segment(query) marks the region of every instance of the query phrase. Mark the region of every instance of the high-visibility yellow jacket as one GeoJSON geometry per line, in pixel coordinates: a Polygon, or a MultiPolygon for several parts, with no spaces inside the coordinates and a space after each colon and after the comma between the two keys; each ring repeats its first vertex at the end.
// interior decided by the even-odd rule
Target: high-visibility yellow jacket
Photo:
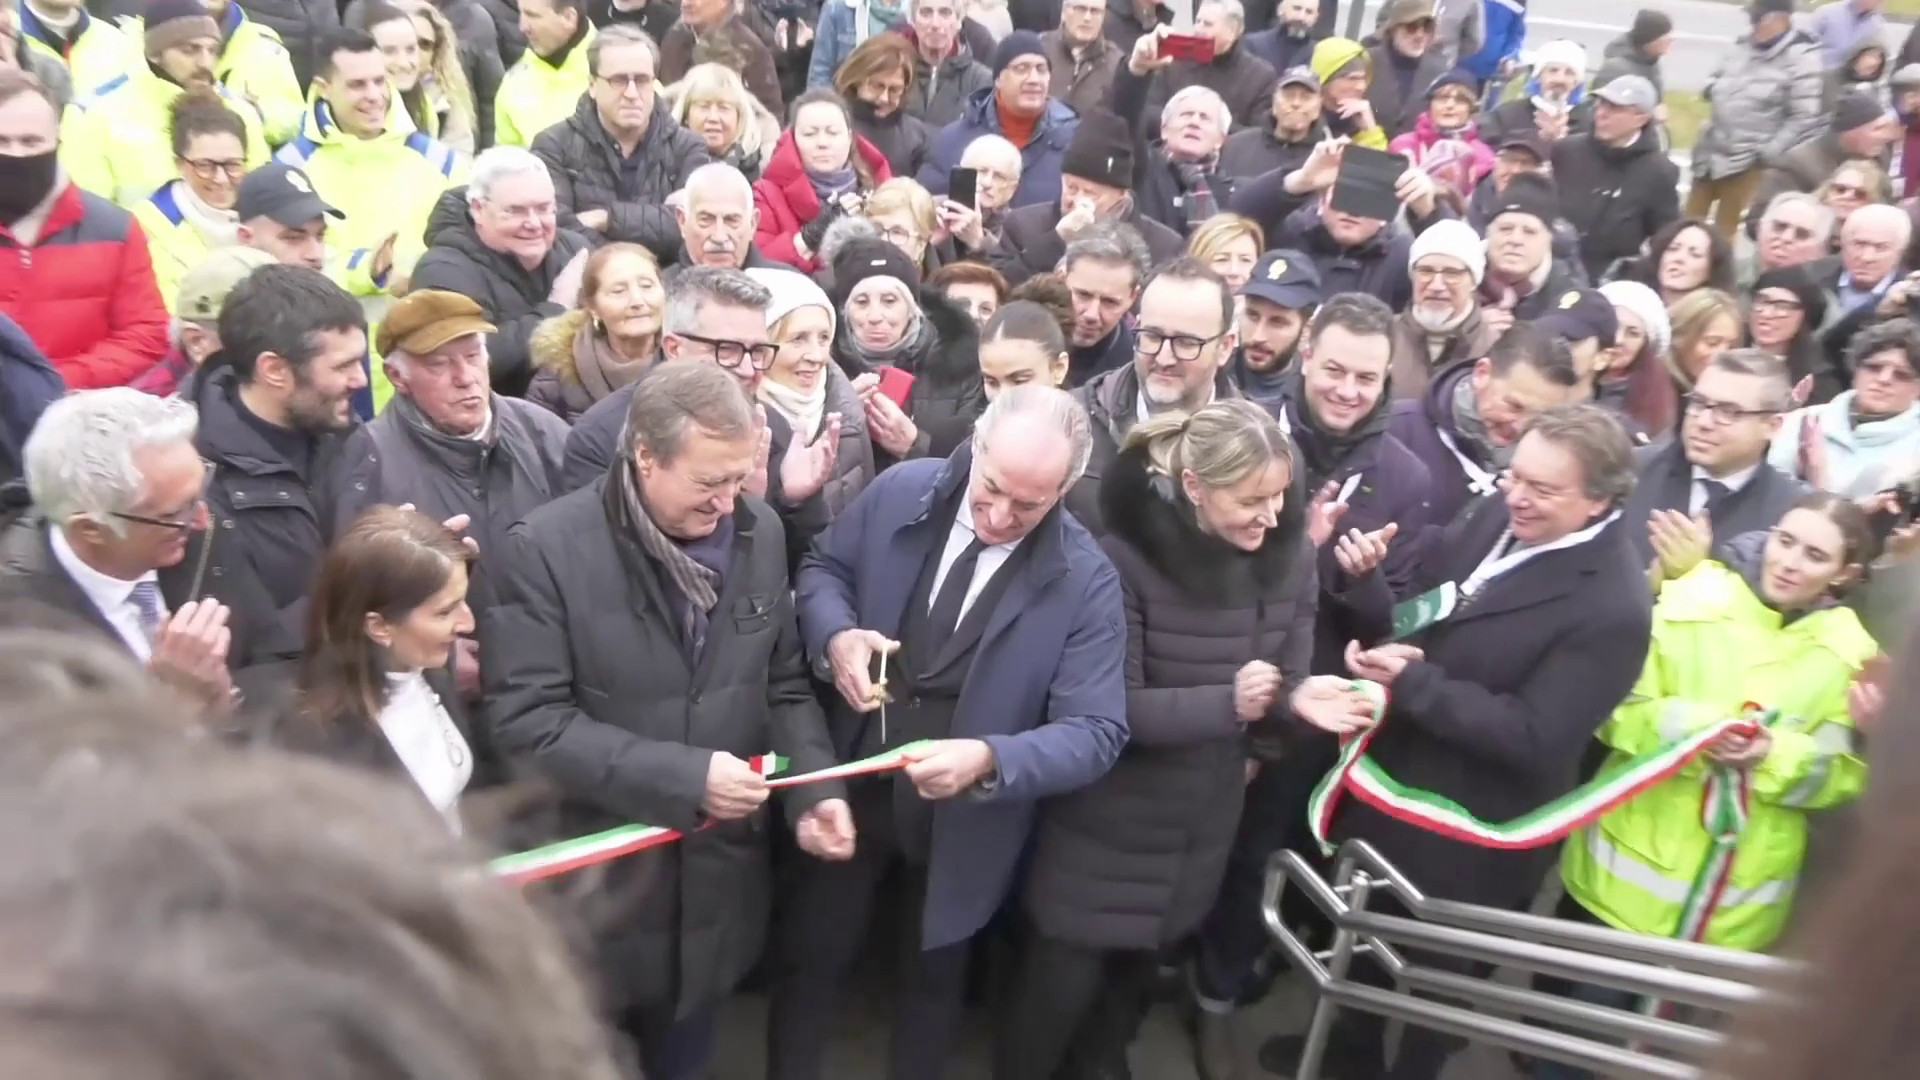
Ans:
{"type": "Polygon", "coordinates": [[[32,48],[67,64],[76,100],[126,73],[132,63],[143,60],[139,39],[130,36],[119,27],[82,11],[80,23],[69,47],[61,47],[58,36],[45,27],[31,9],[21,2],[17,8],[21,29],[21,38],[32,48]]]}
{"type": "MultiPolygon", "coordinates": [[[[1751,772],[1753,794],[1749,820],[1740,832],[1730,878],[1702,939],[1711,944],[1758,951],[1773,943],[1785,925],[1806,849],[1807,811],[1835,806],[1864,790],[1868,766],[1855,752],[1855,732],[1847,708],[1847,689],[1863,663],[1879,650],[1850,608],[1835,605],[1788,621],[1761,601],[1741,575],[1718,562],[1707,562],[1663,588],[1656,606],[1651,648],[1640,683],[1597,735],[1614,750],[1612,765],[1739,713],[1748,701],[1779,711],[1770,752],[1751,772]]],[[[1566,842],[1561,871],[1569,894],[1602,920],[1623,930],[1674,937],[1689,894],[1712,855],[1713,839],[1702,821],[1707,764],[1697,760],[1678,775],[1642,793],[1566,842]]]]}
{"type": "MultiPolygon", "coordinates": [[[[225,88],[254,105],[264,124],[264,137],[269,146],[277,147],[299,132],[307,102],[294,70],[290,54],[276,31],[247,17],[238,4],[231,3],[220,19],[224,44],[215,68],[215,77],[225,88]]],[[[126,32],[137,41],[144,32],[142,19],[125,20],[126,32]]]]}
{"type": "MultiPolygon", "coordinates": [[[[85,189],[133,209],[179,175],[170,142],[170,107],[183,89],[141,64],[77,100],[62,121],[61,159],[72,179],[85,189]]],[[[265,163],[269,154],[258,110],[234,92],[219,88],[229,105],[245,119],[247,127],[246,158],[249,169],[265,163]]]]}
{"type": "MultiPolygon", "coordinates": [[[[202,232],[188,220],[182,209],[183,195],[178,190],[186,181],[176,180],[162,188],[133,211],[148,239],[156,279],[169,313],[175,313],[180,282],[186,273],[208,256],[213,249],[202,232]]],[[[377,295],[384,291],[384,283],[377,283],[371,278],[372,250],[330,252],[325,273],[355,296],[377,295]]]]}
{"type": "Polygon", "coordinates": [[[555,67],[529,49],[506,74],[497,92],[494,119],[496,144],[528,147],[538,134],[572,115],[582,95],[590,86],[587,55],[596,33],[589,27],[585,35],[568,53],[560,66],[555,67]]]}
{"type": "MultiPolygon", "coordinates": [[[[1368,67],[1370,79],[1383,76],[1372,71],[1366,47],[1359,42],[1346,38],[1326,38],[1316,44],[1311,54],[1309,66],[1322,82],[1328,81],[1338,72],[1356,59],[1362,60],[1368,67]]],[[[1352,135],[1353,142],[1359,145],[1383,151],[1388,148],[1387,132],[1377,124],[1373,127],[1352,135]]]]}

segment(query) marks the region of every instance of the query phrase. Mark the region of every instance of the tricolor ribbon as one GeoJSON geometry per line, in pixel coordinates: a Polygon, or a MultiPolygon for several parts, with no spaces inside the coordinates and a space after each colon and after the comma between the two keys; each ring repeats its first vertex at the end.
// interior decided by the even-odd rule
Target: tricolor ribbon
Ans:
{"type": "MultiPolygon", "coordinates": [[[[563,841],[494,859],[488,866],[494,875],[516,883],[536,882],[680,840],[687,834],[665,827],[633,824],[563,841]]],[[[816,782],[877,774],[902,769],[909,763],[909,754],[929,744],[924,739],[863,760],[790,776],[774,775],[791,766],[790,759],[774,754],[758,755],[748,760],[749,767],[767,779],[768,789],[795,787],[816,782]]]]}
{"type": "MultiPolygon", "coordinates": [[[[1651,787],[1679,773],[1721,735],[1731,731],[1751,733],[1772,720],[1772,714],[1751,705],[1740,716],[1725,719],[1607,769],[1593,779],[1536,810],[1504,823],[1485,822],[1448,798],[1399,783],[1365,753],[1379,729],[1378,724],[1344,743],[1338,762],[1316,788],[1309,804],[1309,826],[1325,854],[1334,851],[1329,836],[1340,796],[1347,792],[1395,820],[1477,847],[1504,850],[1527,850],[1558,842],[1651,787]]],[[[1708,825],[1719,836],[1727,828],[1735,841],[1744,818],[1750,786],[1743,771],[1717,767],[1709,776],[1708,825]],[[1715,778],[1724,771],[1733,779],[1718,784],[1728,792],[1717,795],[1715,778]]],[[[1730,869],[1732,841],[1726,844],[1727,867],[1717,874],[1707,873],[1697,885],[1704,919],[1725,889],[1725,869],[1730,869]]],[[[1352,687],[1374,700],[1376,720],[1384,715],[1389,698],[1380,685],[1358,680],[1352,687]]]]}

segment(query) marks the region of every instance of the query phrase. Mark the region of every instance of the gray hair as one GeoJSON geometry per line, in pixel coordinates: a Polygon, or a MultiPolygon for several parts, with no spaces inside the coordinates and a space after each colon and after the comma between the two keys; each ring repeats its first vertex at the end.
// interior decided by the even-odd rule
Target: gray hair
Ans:
{"type": "Polygon", "coordinates": [[[1217,117],[1222,137],[1230,131],[1232,124],[1231,112],[1220,94],[1206,86],[1190,85],[1173,94],[1168,100],[1162,111],[1161,124],[1163,129],[1169,124],[1179,108],[1185,105],[1191,100],[1197,100],[1210,106],[1217,117]]]}
{"type": "MultiPolygon", "coordinates": [[[[752,185],[738,169],[724,162],[708,162],[689,173],[682,188],[689,198],[699,189],[724,189],[729,193],[740,197],[747,207],[752,208],[754,201],[752,185]]],[[[742,124],[750,122],[743,117],[742,124]]]]}
{"type": "Polygon", "coordinates": [[[641,377],[630,400],[626,420],[626,441],[631,448],[644,447],[663,464],[670,464],[684,447],[689,424],[713,437],[731,441],[749,438],[754,424],[753,407],[734,378],[715,364],[698,362],[656,364],[641,377]]]}
{"type": "Polygon", "coordinates": [[[1134,286],[1140,285],[1153,266],[1151,254],[1139,231],[1126,223],[1098,220],[1079,233],[1067,243],[1059,267],[1062,274],[1069,273],[1078,262],[1085,259],[1108,263],[1128,265],[1134,270],[1134,286]]]}
{"type": "Polygon", "coordinates": [[[605,49],[639,45],[646,49],[657,72],[661,58],[658,46],[651,37],[631,24],[615,22],[597,31],[593,41],[588,46],[586,56],[590,75],[597,78],[601,72],[601,58],[605,49]]]}
{"type": "Polygon", "coordinates": [[[1815,212],[1816,222],[1814,228],[1820,243],[1830,239],[1835,218],[1832,209],[1822,203],[1816,195],[1807,192],[1789,191],[1774,197],[1767,206],[1762,221],[1771,220],[1782,208],[1796,204],[1805,204],[1815,212]]]}
{"type": "Polygon", "coordinates": [[[197,427],[197,412],[192,404],[175,398],[160,398],[126,387],[74,392],[48,406],[23,447],[23,469],[32,500],[52,522],[63,525],[75,516],[87,516],[119,536],[125,525],[112,514],[130,512],[144,494],[146,480],[136,460],[139,451],[193,440],[197,427]]]}
{"type": "Polygon", "coordinates": [[[708,304],[751,309],[763,315],[772,302],[771,291],[741,270],[695,265],[682,268],[668,283],[667,307],[663,323],[663,333],[679,335],[699,334],[700,315],[708,304]]]}
{"type": "Polygon", "coordinates": [[[551,180],[551,176],[544,162],[525,148],[497,144],[483,151],[473,160],[467,186],[468,195],[472,199],[485,200],[489,198],[495,184],[502,179],[511,176],[537,174],[551,180]]]}
{"type": "Polygon", "coordinates": [[[1842,239],[1862,229],[1878,228],[1890,231],[1896,235],[1895,247],[1903,254],[1911,239],[1913,223],[1908,212],[1898,207],[1882,203],[1871,203],[1855,210],[1842,226],[1842,239]]]}
{"type": "Polygon", "coordinates": [[[1246,23],[1245,6],[1238,0],[1202,0],[1195,7],[1195,15],[1201,8],[1212,6],[1220,8],[1226,17],[1244,29],[1246,23]]]}
{"type": "Polygon", "coordinates": [[[1711,358],[1705,370],[1717,370],[1734,375],[1764,379],[1770,384],[1769,406],[1783,410],[1790,407],[1793,382],[1792,372],[1784,359],[1760,349],[1748,347],[1725,350],[1711,358]]]}
{"type": "Polygon", "coordinates": [[[1584,490],[1589,498],[1602,499],[1614,506],[1620,505],[1633,490],[1636,480],[1632,443],[1619,421],[1604,407],[1583,403],[1552,408],[1535,415],[1526,424],[1522,435],[1535,434],[1572,454],[1582,467],[1584,490]]]}
{"type": "Polygon", "coordinates": [[[978,169],[980,160],[990,155],[999,158],[1002,164],[1010,164],[1012,173],[1017,179],[1023,171],[1024,162],[1020,150],[1003,136],[986,134],[976,137],[967,144],[960,158],[960,166],[978,169]]]}
{"type": "Polygon", "coordinates": [[[1003,389],[987,406],[975,423],[973,438],[976,459],[984,456],[993,433],[1002,422],[1017,416],[1034,416],[1067,438],[1070,456],[1070,467],[1062,485],[1062,491],[1072,487],[1084,474],[1089,462],[1092,446],[1091,425],[1086,411],[1071,394],[1058,388],[1026,384],[1003,389]]]}
{"type": "Polygon", "coordinates": [[[883,240],[878,226],[867,217],[840,216],[829,225],[822,236],[817,253],[817,261],[819,265],[830,268],[839,252],[855,240],[864,239],[883,240]]]}

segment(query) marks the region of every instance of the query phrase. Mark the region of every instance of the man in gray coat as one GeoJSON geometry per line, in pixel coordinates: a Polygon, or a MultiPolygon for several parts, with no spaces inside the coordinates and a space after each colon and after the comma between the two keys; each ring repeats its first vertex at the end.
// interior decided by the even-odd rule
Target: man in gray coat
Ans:
{"type": "MultiPolygon", "coordinates": [[[[597,957],[609,1019],[637,1042],[644,1075],[660,1080],[703,1076],[716,1041],[716,1012],[760,956],[773,894],[767,785],[749,759],[769,752],[788,758],[795,774],[829,767],[837,760],[809,680],[793,606],[781,520],[764,502],[743,493],[759,440],[752,406],[729,374],[711,363],[662,363],[643,375],[630,402],[620,458],[598,481],[535,511],[511,529],[495,568],[499,602],[481,620],[486,719],[501,750],[522,755],[560,791],[561,836],[578,836],[626,824],[661,826],[684,834],[677,841],[608,864],[590,891],[599,914],[597,957]]],[[[844,860],[854,855],[853,819],[838,782],[792,788],[783,803],[799,847],[814,857],[844,860]]]]}
{"type": "MultiPolygon", "coordinates": [[[[335,479],[335,533],[344,533],[367,507],[380,504],[411,504],[438,520],[467,518],[470,533],[488,556],[503,549],[510,526],[565,491],[560,482],[568,426],[555,415],[524,400],[495,395],[489,387],[486,335],[496,330],[475,301],[461,294],[431,289],[414,292],[393,305],[379,330],[377,346],[396,394],[378,418],[356,430],[346,443],[335,479]]],[[[456,672],[464,688],[478,688],[477,644],[464,639],[456,651],[456,672]]],[[[475,570],[468,601],[478,613],[491,605],[494,596],[486,562],[475,570]]]]}
{"type": "Polygon", "coordinates": [[[1793,0],[1754,0],[1748,10],[1753,31],[1738,42],[1709,79],[1702,93],[1712,108],[1692,155],[1693,178],[1684,216],[1702,218],[1711,215],[1723,234],[1732,236],[1759,185],[1765,165],[1819,133],[1826,119],[1823,103],[1823,73],[1816,43],[1793,28],[1793,0]]]}

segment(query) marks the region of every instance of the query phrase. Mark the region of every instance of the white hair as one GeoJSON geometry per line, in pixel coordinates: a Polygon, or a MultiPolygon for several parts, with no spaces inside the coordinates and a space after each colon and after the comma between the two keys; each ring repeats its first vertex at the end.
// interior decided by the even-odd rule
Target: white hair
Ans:
{"type": "Polygon", "coordinates": [[[48,406],[23,446],[23,469],[32,500],[53,523],[63,524],[77,516],[88,516],[117,535],[123,535],[125,523],[111,515],[130,512],[143,496],[147,482],[135,459],[141,450],[192,440],[197,429],[197,411],[191,403],[175,398],[161,398],[127,387],[77,391],[48,406]]]}
{"type": "Polygon", "coordinates": [[[976,461],[985,456],[991,436],[1001,423],[1015,416],[1033,416],[1067,438],[1070,456],[1069,470],[1062,484],[1063,492],[1083,476],[1090,460],[1092,442],[1090,422],[1086,411],[1067,391],[1034,383],[1003,389],[987,406],[975,423],[973,437],[976,461]]]}
{"type": "Polygon", "coordinates": [[[499,180],[511,176],[535,174],[551,179],[547,167],[543,161],[526,149],[514,146],[496,145],[480,153],[472,163],[467,188],[469,198],[483,200],[490,196],[494,186],[499,180]]]}
{"type": "Polygon", "coordinates": [[[1817,241],[1825,242],[1831,237],[1835,216],[1831,208],[1827,206],[1814,194],[1797,191],[1788,191],[1775,196],[1766,208],[1761,221],[1772,220],[1780,209],[1797,203],[1807,205],[1814,211],[1816,219],[1815,229],[1817,241]]]}
{"type": "Polygon", "coordinates": [[[1882,203],[1873,203],[1858,208],[1851,213],[1842,227],[1843,238],[1864,229],[1875,228],[1891,232],[1896,236],[1895,248],[1903,253],[1912,237],[1912,220],[1906,211],[1898,207],[1882,203]]]}
{"type": "Polygon", "coordinates": [[[1229,133],[1232,123],[1230,111],[1221,95],[1208,87],[1197,85],[1190,85],[1173,94],[1164,106],[1160,122],[1163,129],[1167,127],[1179,109],[1191,101],[1199,101],[1209,106],[1217,118],[1222,137],[1229,133]]]}
{"type": "Polygon", "coordinates": [[[1240,26],[1244,28],[1246,24],[1245,7],[1239,0],[1202,0],[1194,9],[1196,16],[1201,8],[1211,6],[1220,8],[1225,16],[1240,26]]]}
{"type": "Polygon", "coordinates": [[[1017,181],[1023,170],[1023,159],[1020,150],[1003,136],[987,134],[976,137],[968,143],[960,158],[960,167],[979,168],[983,160],[997,159],[1003,164],[1010,164],[1010,172],[1017,181]]]}
{"type": "Polygon", "coordinates": [[[752,185],[735,166],[722,162],[710,162],[698,167],[688,174],[682,190],[690,197],[695,191],[703,189],[716,192],[722,191],[737,197],[750,208],[754,202],[752,185]]]}

